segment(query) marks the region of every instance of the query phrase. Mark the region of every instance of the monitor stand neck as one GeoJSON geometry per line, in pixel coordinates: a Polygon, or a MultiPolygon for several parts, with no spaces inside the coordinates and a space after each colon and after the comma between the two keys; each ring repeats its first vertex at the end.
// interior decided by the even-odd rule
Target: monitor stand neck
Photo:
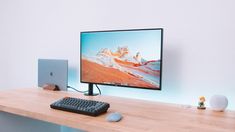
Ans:
{"type": "Polygon", "coordinates": [[[97,93],[93,93],[93,83],[88,83],[88,93],[86,93],[83,95],[90,96],[97,96],[99,94],[97,93]]]}

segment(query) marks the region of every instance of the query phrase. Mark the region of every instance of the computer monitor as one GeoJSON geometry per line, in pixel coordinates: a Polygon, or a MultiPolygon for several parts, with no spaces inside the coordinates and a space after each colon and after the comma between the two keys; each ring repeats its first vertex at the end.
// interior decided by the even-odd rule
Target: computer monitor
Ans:
{"type": "Polygon", "coordinates": [[[97,84],[106,85],[126,87],[135,88],[141,88],[155,90],[161,90],[162,61],[163,28],[155,28],[153,29],[142,29],[120,30],[98,31],[91,31],[81,32],[80,37],[80,58],[81,70],[80,81],[83,83],[88,83],[90,95],[92,94],[93,84],[97,84]]]}

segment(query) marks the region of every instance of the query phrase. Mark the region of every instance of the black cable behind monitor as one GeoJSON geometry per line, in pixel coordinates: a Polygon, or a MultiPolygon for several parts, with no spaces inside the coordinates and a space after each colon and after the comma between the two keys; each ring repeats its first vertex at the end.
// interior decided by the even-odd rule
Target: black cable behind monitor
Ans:
{"type": "Polygon", "coordinates": [[[98,90],[100,95],[101,95],[101,91],[97,84],[94,85],[96,86],[98,90]]]}

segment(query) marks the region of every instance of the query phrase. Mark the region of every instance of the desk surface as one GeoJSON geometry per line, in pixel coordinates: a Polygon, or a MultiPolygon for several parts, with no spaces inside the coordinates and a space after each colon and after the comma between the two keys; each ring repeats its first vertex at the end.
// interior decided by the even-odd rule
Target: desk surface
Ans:
{"type": "Polygon", "coordinates": [[[125,132],[157,132],[155,131],[170,132],[177,131],[184,132],[221,132],[235,132],[235,112],[231,111],[221,112],[214,112],[210,110],[198,110],[194,107],[188,108],[184,108],[180,105],[167,104],[156,102],[146,101],[116,97],[106,96],[98,96],[92,97],[84,96],[75,92],[47,91],[36,88],[32,89],[25,89],[3,90],[0,91],[0,111],[2,111],[14,114],[44,121],[51,122],[56,124],[63,125],[88,131],[99,131],[104,132],[108,131],[125,132]],[[48,106],[53,102],[65,96],[69,96],[102,101],[109,102],[111,106],[106,114],[101,115],[97,117],[92,117],[84,115],[71,113],[52,109],[48,106]],[[112,112],[119,112],[123,114],[124,118],[119,122],[112,123],[105,121],[105,117],[112,112]]]}

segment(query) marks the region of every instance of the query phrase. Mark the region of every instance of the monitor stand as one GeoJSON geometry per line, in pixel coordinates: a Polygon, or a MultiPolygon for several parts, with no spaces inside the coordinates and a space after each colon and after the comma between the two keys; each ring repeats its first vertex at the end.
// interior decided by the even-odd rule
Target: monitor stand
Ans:
{"type": "Polygon", "coordinates": [[[96,96],[100,94],[96,93],[93,93],[93,83],[88,83],[88,93],[83,94],[87,96],[96,96]]]}

